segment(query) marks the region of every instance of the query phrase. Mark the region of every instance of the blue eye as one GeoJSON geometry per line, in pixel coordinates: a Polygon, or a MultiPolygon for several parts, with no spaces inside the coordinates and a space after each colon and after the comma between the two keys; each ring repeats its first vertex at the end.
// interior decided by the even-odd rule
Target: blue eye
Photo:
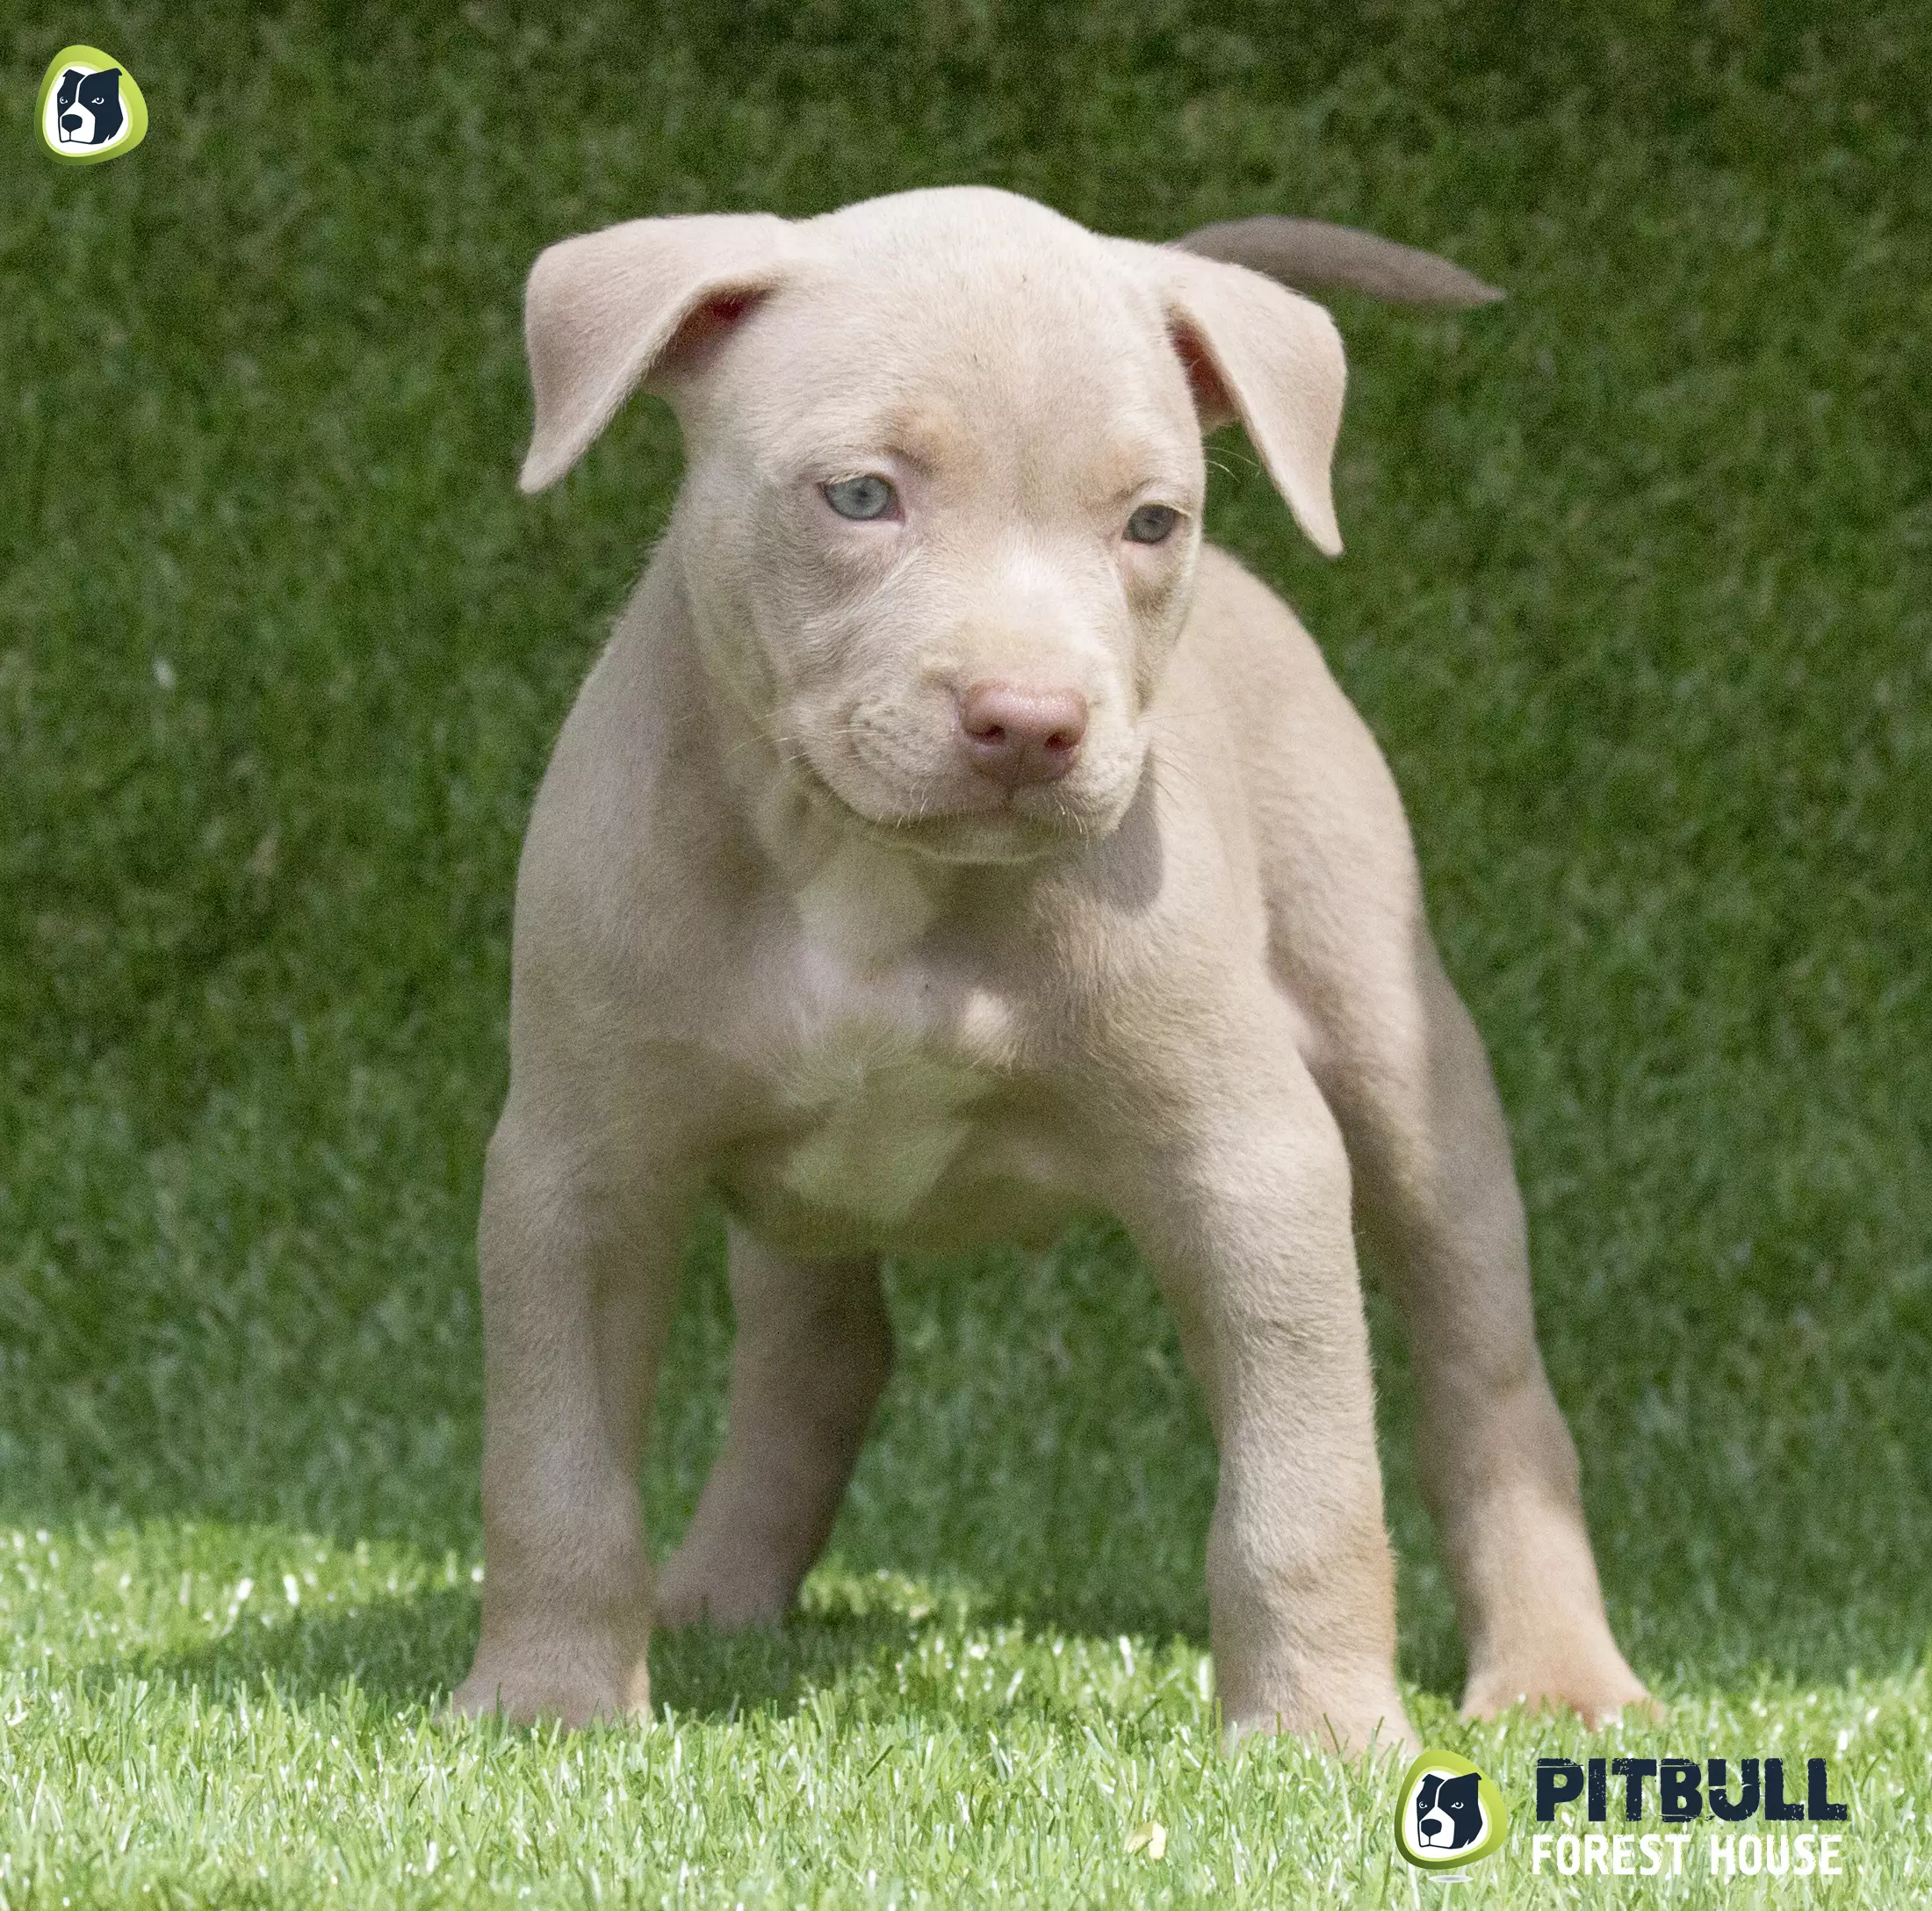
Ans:
{"type": "Polygon", "coordinates": [[[889,480],[877,474],[867,473],[827,483],[822,488],[823,494],[833,510],[845,518],[857,520],[874,520],[890,515],[898,503],[896,490],[889,480]]]}
{"type": "Polygon", "coordinates": [[[1147,544],[1157,544],[1165,541],[1173,530],[1179,516],[1178,510],[1171,507],[1150,503],[1140,507],[1129,516],[1125,533],[1128,540],[1147,544]]]}

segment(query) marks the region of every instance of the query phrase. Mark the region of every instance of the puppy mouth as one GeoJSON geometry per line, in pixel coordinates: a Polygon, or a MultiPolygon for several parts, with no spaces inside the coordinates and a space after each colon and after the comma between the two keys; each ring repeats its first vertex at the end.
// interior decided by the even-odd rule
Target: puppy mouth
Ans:
{"type": "Polygon", "coordinates": [[[1036,860],[1106,834],[1114,818],[1098,818],[1051,788],[1002,790],[989,783],[984,796],[976,802],[912,806],[882,813],[862,807],[844,794],[806,754],[795,756],[792,765],[811,796],[873,840],[940,862],[957,863],[1017,863],[1036,860]]]}

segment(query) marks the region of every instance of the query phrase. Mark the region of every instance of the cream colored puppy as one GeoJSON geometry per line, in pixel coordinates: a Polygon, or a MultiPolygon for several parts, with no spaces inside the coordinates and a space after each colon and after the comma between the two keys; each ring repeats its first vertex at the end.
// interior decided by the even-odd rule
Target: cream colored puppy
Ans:
{"type": "Polygon", "coordinates": [[[1206,1563],[1220,1695],[1230,1727],[1285,1727],[1349,1749],[1412,1742],[1395,1678],[1395,1614],[1352,1217],[1386,1241],[1420,1386],[1422,1461],[1469,1650],[1468,1711],[1557,1699],[1596,1720],[1643,1694],[1606,1628],[1568,1439],[1535,1346],[1522,1210],[1485,1055],[1432,948],[1399,797],[1373,742],[1284,604],[1201,537],[1204,429],[1237,416],[1310,539],[1339,551],[1329,476],[1344,388],[1339,338],[1322,308],[1239,265],[1095,234],[1021,198],[963,188],[906,193],[803,222],[744,215],[640,220],[552,246],[535,266],[527,309],[537,416],[523,488],[556,482],[638,388],[665,397],[682,422],[688,472],[667,530],[566,725],[535,806],[518,881],[508,1101],[489,1150],[479,1242],[487,1355],[482,1636],[458,1707],[579,1721],[644,1709],[651,1624],[777,1619],[825,1540],[891,1359],[877,1257],[1049,1238],[1078,1212],[1120,1215],[1160,1280],[1211,1413],[1222,1464],[1206,1563]],[[707,1192],[728,1207],[737,1328],[727,1441],[685,1540],[653,1589],[638,1505],[640,1453],[688,1217],[707,1192]]]}

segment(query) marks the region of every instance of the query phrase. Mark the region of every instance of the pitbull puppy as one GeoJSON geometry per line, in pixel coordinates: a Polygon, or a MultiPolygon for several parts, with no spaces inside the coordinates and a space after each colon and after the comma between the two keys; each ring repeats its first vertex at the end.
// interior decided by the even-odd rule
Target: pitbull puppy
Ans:
{"type": "Polygon", "coordinates": [[[662,540],[564,728],[530,822],[515,906],[509,1095],[489,1149],[479,1235],[487,1371],[482,1635],[458,1708],[580,1721],[644,1710],[652,1623],[775,1621],[824,1543],[892,1359],[878,1258],[1050,1238],[1075,1214],[1121,1215],[1158,1278],[1209,1409],[1222,1466],[1206,1560],[1215,1663],[1229,1727],[1288,1728],[1349,1751],[1414,1742],[1395,1680],[1395,1607],[1352,1221],[1385,1241],[1419,1380],[1422,1466],[1468,1641],[1467,1712],[1559,1700],[1598,1720],[1643,1693],[1609,1633],[1579,1502],[1576,1459],[1534,1343],[1523,1210],[1484,1050],[1436,956],[1398,794],[1377,748],[1287,607],[1202,536],[1203,431],[1238,417],[1301,528],[1324,553],[1341,549],[1329,486],[1345,373],[1329,315],[1269,278],[1204,256],[1099,236],[1022,198],[966,187],[901,194],[798,223],[761,214],[648,219],[562,242],[537,261],[526,314],[537,415],[522,487],[553,485],[638,388],[667,399],[684,429],[688,475],[662,540]],[[638,1472],[688,1216],[707,1192],[728,1208],[735,1343],[726,1443],[682,1545],[652,1589],[638,1472]]]}

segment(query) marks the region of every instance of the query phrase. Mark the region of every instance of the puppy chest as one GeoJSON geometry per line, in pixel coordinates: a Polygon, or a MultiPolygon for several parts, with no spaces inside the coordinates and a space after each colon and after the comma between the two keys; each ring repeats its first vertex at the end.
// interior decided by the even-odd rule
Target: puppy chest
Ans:
{"type": "Polygon", "coordinates": [[[890,1028],[857,1023],[837,1028],[797,1050],[782,1071],[777,1089],[784,1122],[769,1165],[782,1188],[801,1201],[874,1225],[888,1227],[906,1218],[928,1197],[972,1141],[977,1118],[998,1084],[993,1073],[919,1043],[890,1028]]]}

